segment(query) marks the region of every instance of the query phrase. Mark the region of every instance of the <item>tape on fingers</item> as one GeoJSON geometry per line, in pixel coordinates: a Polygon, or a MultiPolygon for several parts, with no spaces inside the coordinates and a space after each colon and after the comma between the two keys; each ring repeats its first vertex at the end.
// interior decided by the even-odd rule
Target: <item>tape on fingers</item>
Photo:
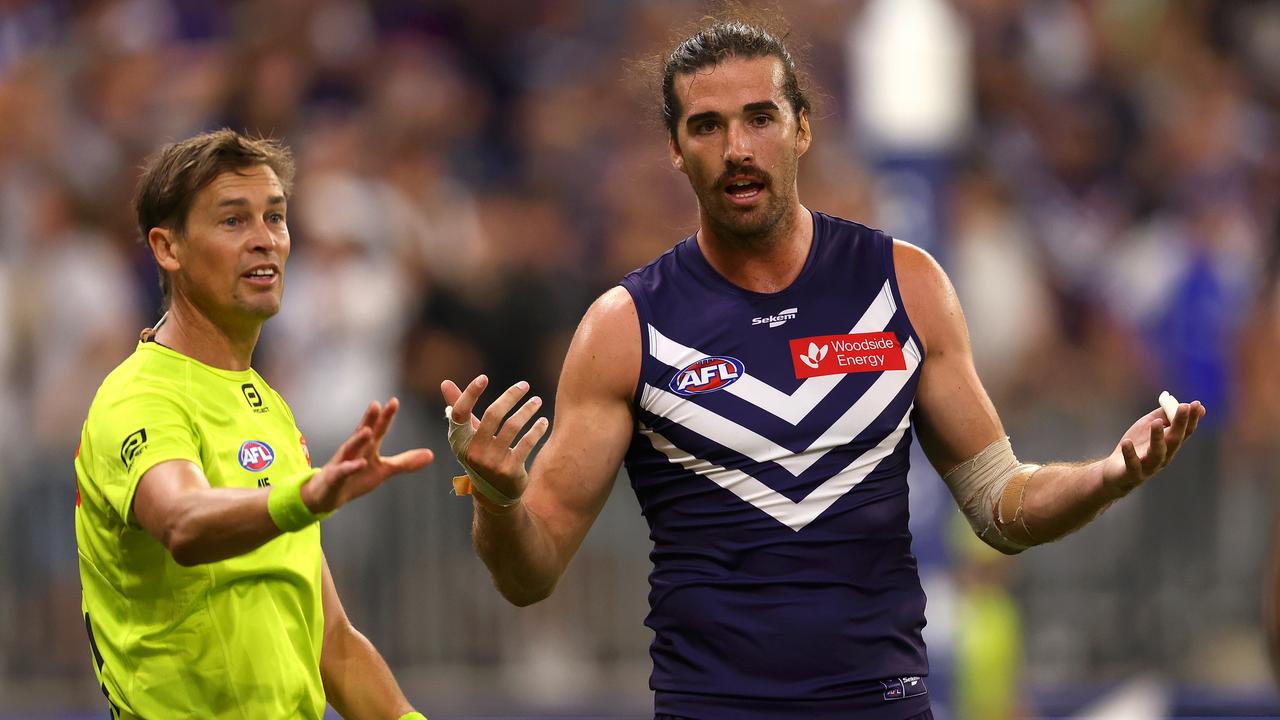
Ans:
{"type": "Polygon", "coordinates": [[[445,417],[449,425],[448,440],[452,450],[466,474],[467,484],[462,476],[455,477],[453,482],[455,493],[462,495],[471,494],[472,489],[500,507],[510,507],[519,502],[519,497],[511,497],[497,489],[468,464],[464,457],[475,432],[469,418],[462,423],[455,422],[452,417],[452,405],[445,408],[445,417]]]}
{"type": "Polygon", "coordinates": [[[1171,424],[1174,420],[1179,404],[1176,398],[1167,391],[1163,391],[1158,398],[1158,402],[1163,411],[1171,424]]]}

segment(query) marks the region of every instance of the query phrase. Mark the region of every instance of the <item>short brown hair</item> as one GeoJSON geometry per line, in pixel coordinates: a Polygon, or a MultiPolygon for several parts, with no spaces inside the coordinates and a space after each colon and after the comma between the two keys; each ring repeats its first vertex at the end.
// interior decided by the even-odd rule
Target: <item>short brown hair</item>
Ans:
{"type": "MultiPolygon", "coordinates": [[[[273,170],[280,182],[286,197],[290,196],[295,167],[291,152],[281,143],[273,139],[248,137],[226,128],[164,146],[146,161],[138,184],[133,203],[139,229],[144,244],[151,228],[164,227],[180,234],[185,231],[185,223],[196,194],[224,172],[242,170],[263,164],[273,170]]],[[[171,288],[167,273],[160,269],[160,283],[164,298],[164,308],[168,306],[171,288]]]]}

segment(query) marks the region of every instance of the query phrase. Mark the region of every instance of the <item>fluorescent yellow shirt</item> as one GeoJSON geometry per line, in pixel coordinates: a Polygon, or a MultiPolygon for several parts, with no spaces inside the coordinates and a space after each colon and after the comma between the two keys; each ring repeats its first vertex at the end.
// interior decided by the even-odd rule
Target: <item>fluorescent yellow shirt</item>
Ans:
{"type": "Polygon", "coordinates": [[[300,476],[311,468],[306,448],[289,408],[255,371],[228,371],[211,367],[152,342],[144,343],[105,379],[89,410],[75,464],[78,484],[76,527],[85,618],[90,634],[95,672],[115,713],[122,718],[322,718],[326,702],[319,670],[323,625],[319,524],[280,536],[243,556],[193,567],[178,566],[166,548],[138,525],[131,508],[139,478],[150,468],[166,460],[185,459],[199,466],[212,487],[254,488],[300,476]]]}

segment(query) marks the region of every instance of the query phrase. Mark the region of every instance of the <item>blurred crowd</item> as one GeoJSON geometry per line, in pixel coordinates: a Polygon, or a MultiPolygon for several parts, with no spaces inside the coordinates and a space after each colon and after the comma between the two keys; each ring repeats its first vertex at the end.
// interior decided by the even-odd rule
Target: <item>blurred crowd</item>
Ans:
{"type": "MultiPolygon", "coordinates": [[[[92,392],[158,315],[156,270],[139,237],[129,205],[139,164],[162,144],[222,126],[285,140],[299,161],[289,220],[293,241],[283,313],[268,323],[254,365],[290,402],[314,451],[323,455],[347,434],[367,401],[399,393],[407,407],[397,440],[441,449],[439,381],[487,372],[498,387],[526,378],[548,399],[576,321],[595,296],[697,228],[696,203],[683,177],[670,168],[652,64],[678,30],[709,8],[676,0],[245,0],[0,0],[0,429],[0,690],[44,678],[93,690],[80,613],[72,518],[75,490],[71,461],[92,392]]],[[[1119,674],[1151,669],[1188,682],[1230,687],[1266,682],[1260,626],[1261,580],[1276,504],[1274,462],[1280,451],[1280,265],[1280,2],[1196,0],[813,0],[785,4],[792,39],[819,93],[814,147],[800,165],[804,204],[906,236],[890,176],[903,159],[928,163],[936,237],[920,238],[948,268],[966,310],[978,367],[1021,457],[1040,460],[1103,456],[1164,389],[1209,407],[1200,431],[1172,469],[1078,535],[1021,557],[1003,577],[1022,614],[1026,679],[1036,684],[1104,684],[1119,674]],[[937,141],[902,145],[876,129],[877,89],[920,56],[865,52],[868,31],[908,11],[945,19],[961,62],[951,64],[950,131],[937,141]]],[[[325,542],[352,615],[397,666],[502,662],[480,629],[444,657],[416,654],[432,635],[403,637],[401,588],[450,584],[449,563],[386,548],[416,538],[402,495],[333,530],[341,546],[325,542]],[[380,511],[402,518],[393,538],[380,511]]],[[[466,505],[451,505],[437,552],[470,567],[466,505]]],[[[595,653],[598,662],[644,662],[646,637],[595,653]]],[[[599,574],[613,552],[607,546],[581,563],[599,574]]],[[[439,630],[456,609],[426,603],[439,630]]],[[[621,542],[645,550],[640,526],[621,542]]],[[[643,606],[643,563],[633,584],[643,606]]]]}

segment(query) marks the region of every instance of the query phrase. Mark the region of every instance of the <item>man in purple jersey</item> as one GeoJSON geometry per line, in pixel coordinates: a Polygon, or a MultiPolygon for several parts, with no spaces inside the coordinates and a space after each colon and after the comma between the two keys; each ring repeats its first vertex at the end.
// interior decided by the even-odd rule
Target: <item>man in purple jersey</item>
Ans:
{"type": "Polygon", "coordinates": [[[930,718],[922,628],[924,603],[907,530],[906,473],[911,427],[981,539],[1009,554],[1061,537],[1083,525],[1165,466],[1205,413],[1198,401],[1152,412],[1136,421],[1109,456],[1089,463],[1037,465],[1019,463],[974,369],[963,314],[944,270],[922,250],[860,225],[810,211],[798,201],[797,164],[813,142],[808,103],[791,56],[777,34],[746,22],[714,22],[677,45],[663,66],[663,105],[672,164],[688,177],[700,205],[700,230],[599,298],[585,314],[567,354],[557,396],[555,431],[529,473],[525,460],[549,427],[536,395],[517,407],[530,388],[524,381],[504,391],[478,418],[472,414],[488,380],[481,374],[463,390],[448,379],[441,385],[450,420],[450,442],[474,490],[474,543],[504,598],[521,607],[548,597],[601,509],[624,459],[654,540],[650,603],[655,714],[664,718],[930,718]]]}

